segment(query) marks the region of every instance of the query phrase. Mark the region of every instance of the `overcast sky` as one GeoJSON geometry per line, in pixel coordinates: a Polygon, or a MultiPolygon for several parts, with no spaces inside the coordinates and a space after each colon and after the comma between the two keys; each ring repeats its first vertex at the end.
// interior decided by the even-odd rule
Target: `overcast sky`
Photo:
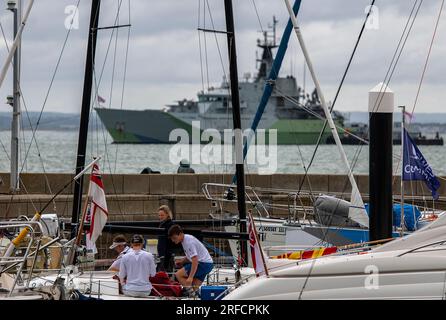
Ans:
{"type": "MultiPolygon", "coordinates": [[[[194,98],[202,86],[202,80],[207,84],[206,72],[203,80],[201,73],[197,26],[211,28],[209,12],[203,13],[203,0],[122,0],[118,23],[124,24],[131,23],[127,75],[125,85],[123,107],[134,109],[158,108],[182,98],[194,98]]],[[[305,40],[327,100],[332,100],[363,22],[369,0],[303,0],[299,18],[305,40]]],[[[367,111],[368,90],[383,80],[415,0],[376,0],[379,11],[379,28],[366,30],[337,104],[337,109],[343,111],[367,111]]],[[[41,110],[67,32],[64,25],[67,18],[66,7],[77,4],[77,0],[37,0],[23,35],[22,89],[29,110],[41,110]]],[[[45,110],[64,112],[80,112],[80,107],[91,1],[80,0],[79,28],[71,31],[45,110]]],[[[396,104],[413,107],[416,93],[442,0],[424,0],[390,86],[396,92],[396,104]]],[[[287,21],[287,11],[283,0],[235,0],[234,7],[240,78],[246,73],[256,74],[256,41],[262,28],[267,28],[275,14],[279,22],[276,34],[281,35],[287,21]]],[[[103,64],[104,70],[98,93],[108,101],[104,105],[120,109],[128,29],[119,29],[118,36],[110,30],[100,31],[98,48],[96,77],[98,81],[103,64]]],[[[415,112],[443,112],[446,99],[446,13],[443,12],[419,99],[415,112]]],[[[207,56],[210,85],[218,85],[227,69],[226,40],[223,35],[217,35],[218,47],[214,35],[206,34],[207,55],[204,51],[204,38],[201,39],[203,61],[207,56]],[[218,48],[222,54],[223,66],[219,57],[218,48]]],[[[282,69],[282,75],[293,74],[301,86],[303,82],[303,59],[294,33],[282,69]]],[[[120,0],[102,0],[100,26],[114,25],[120,0]]],[[[223,0],[208,0],[215,29],[224,30],[223,0]]],[[[4,9],[0,17],[9,45],[11,41],[12,14],[4,9]]],[[[11,77],[9,75],[0,91],[0,100],[11,92],[11,77]]],[[[0,36],[0,61],[4,62],[7,52],[4,41],[0,36]]],[[[313,86],[307,77],[307,90],[313,86]]],[[[0,110],[7,111],[9,107],[3,105],[0,110]]]]}

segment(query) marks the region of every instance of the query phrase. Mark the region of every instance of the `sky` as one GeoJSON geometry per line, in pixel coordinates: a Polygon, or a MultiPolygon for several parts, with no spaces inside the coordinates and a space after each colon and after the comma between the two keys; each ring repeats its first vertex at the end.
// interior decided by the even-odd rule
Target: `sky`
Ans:
{"type": "MultiPolygon", "coordinates": [[[[106,100],[104,107],[136,109],[158,109],[183,98],[196,98],[196,93],[204,87],[219,85],[224,74],[228,72],[225,35],[199,34],[197,27],[225,30],[223,0],[103,0],[99,25],[103,27],[119,24],[131,24],[130,28],[99,31],[95,78],[98,93],[106,100]],[[128,42],[128,57],[125,61],[128,42]]],[[[80,113],[89,18],[91,1],[83,0],[37,0],[23,34],[22,61],[22,87],[26,108],[35,111],[42,110],[70,113],[80,113]],[[70,6],[76,5],[79,1],[78,27],[71,29],[63,53],[62,49],[68,32],[65,26],[70,6]],[[60,63],[55,74],[55,68],[60,57],[60,63]],[[54,74],[54,81],[49,89],[54,74]]],[[[369,0],[303,0],[298,18],[308,50],[327,101],[333,99],[364,20],[369,0]]],[[[415,0],[377,0],[374,20],[370,23],[377,28],[366,29],[339,97],[336,109],[342,111],[367,111],[368,91],[384,79],[415,0]]],[[[410,111],[414,106],[420,81],[442,1],[438,0],[424,0],[418,14],[389,86],[395,93],[395,105],[405,105],[410,111]]],[[[288,14],[283,0],[235,0],[234,7],[239,76],[256,73],[256,41],[262,35],[258,32],[271,24],[273,14],[278,19],[277,34],[279,39],[288,20],[288,14]]],[[[444,112],[446,97],[446,13],[443,11],[416,106],[415,112],[444,112]]],[[[304,83],[304,60],[294,33],[280,74],[295,76],[299,85],[304,83]]],[[[0,19],[9,46],[12,41],[12,13],[2,9],[0,19]]],[[[0,100],[11,93],[12,75],[11,71],[0,89],[0,100]]],[[[0,34],[0,62],[4,63],[7,52],[5,43],[0,34]]],[[[312,90],[313,86],[307,72],[305,84],[307,90],[312,90]]],[[[0,111],[7,111],[10,107],[5,104],[0,106],[0,111]]],[[[22,0],[25,7],[29,2],[22,0]]]]}

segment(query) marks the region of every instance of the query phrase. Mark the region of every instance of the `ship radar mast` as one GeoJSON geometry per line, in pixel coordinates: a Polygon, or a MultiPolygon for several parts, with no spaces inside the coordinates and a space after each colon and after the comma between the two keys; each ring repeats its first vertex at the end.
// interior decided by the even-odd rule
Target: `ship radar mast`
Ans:
{"type": "Polygon", "coordinates": [[[258,72],[257,76],[256,81],[257,82],[266,78],[270,71],[272,67],[273,61],[273,55],[272,50],[278,47],[276,43],[276,28],[278,21],[274,15],[273,17],[273,24],[268,26],[270,30],[263,31],[263,40],[259,39],[257,41],[257,46],[262,49],[262,54],[261,58],[257,58],[257,62],[261,63],[259,69],[258,67],[258,72]]]}

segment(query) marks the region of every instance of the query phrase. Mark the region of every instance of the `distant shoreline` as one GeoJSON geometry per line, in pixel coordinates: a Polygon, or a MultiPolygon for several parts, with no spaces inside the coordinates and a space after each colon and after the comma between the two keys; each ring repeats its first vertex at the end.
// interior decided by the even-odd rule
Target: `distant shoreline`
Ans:
{"type": "MultiPolygon", "coordinates": [[[[79,127],[80,115],[72,113],[48,112],[44,112],[41,116],[39,124],[39,131],[78,131],[79,127]]],[[[415,113],[413,119],[413,125],[419,125],[424,128],[426,128],[428,132],[434,132],[428,128],[430,127],[438,127],[439,130],[435,129],[435,131],[440,131],[440,133],[446,133],[446,113],[415,113]]],[[[345,121],[347,125],[351,123],[368,123],[369,117],[368,112],[341,112],[346,117],[345,121]]],[[[40,116],[40,112],[35,112],[34,111],[27,113],[22,113],[22,118],[23,130],[31,130],[31,126],[35,126],[40,116]]],[[[11,120],[12,116],[11,112],[0,112],[0,131],[9,131],[11,127],[11,120]]],[[[401,115],[398,112],[394,112],[394,121],[399,123],[401,115]]],[[[90,131],[96,130],[96,123],[90,122],[90,131]]]]}

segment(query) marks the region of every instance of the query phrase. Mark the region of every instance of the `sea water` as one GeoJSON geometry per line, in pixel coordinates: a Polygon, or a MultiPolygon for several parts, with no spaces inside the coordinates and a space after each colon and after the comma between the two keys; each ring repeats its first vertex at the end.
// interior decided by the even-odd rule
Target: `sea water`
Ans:
{"type": "MultiPolygon", "coordinates": [[[[175,173],[178,167],[178,163],[172,163],[169,157],[172,145],[115,145],[107,132],[99,130],[89,133],[87,152],[87,159],[91,159],[95,156],[102,156],[101,169],[106,174],[114,173],[133,174],[140,173],[146,166],[162,173],[175,173]]],[[[31,131],[22,132],[20,152],[21,163],[20,167],[23,172],[73,173],[76,162],[77,143],[78,133],[74,131],[40,131],[36,133],[34,139],[31,131]]],[[[295,146],[277,146],[277,161],[275,173],[304,173],[308,167],[316,145],[295,146]]],[[[338,149],[335,145],[320,145],[309,171],[310,174],[346,174],[347,171],[341,160],[338,149]]],[[[349,145],[344,147],[355,174],[368,174],[368,147],[363,145],[362,147],[349,145]]],[[[446,155],[446,146],[419,146],[422,152],[437,174],[446,176],[446,163],[444,159],[446,155]]],[[[4,130],[0,135],[0,172],[10,172],[10,132],[4,130]]],[[[198,173],[234,173],[234,165],[195,163],[191,163],[192,168],[198,173]]],[[[395,174],[399,174],[400,146],[394,146],[394,152],[393,157],[395,174]]],[[[246,168],[246,173],[258,173],[258,164],[249,164],[246,168]]]]}

